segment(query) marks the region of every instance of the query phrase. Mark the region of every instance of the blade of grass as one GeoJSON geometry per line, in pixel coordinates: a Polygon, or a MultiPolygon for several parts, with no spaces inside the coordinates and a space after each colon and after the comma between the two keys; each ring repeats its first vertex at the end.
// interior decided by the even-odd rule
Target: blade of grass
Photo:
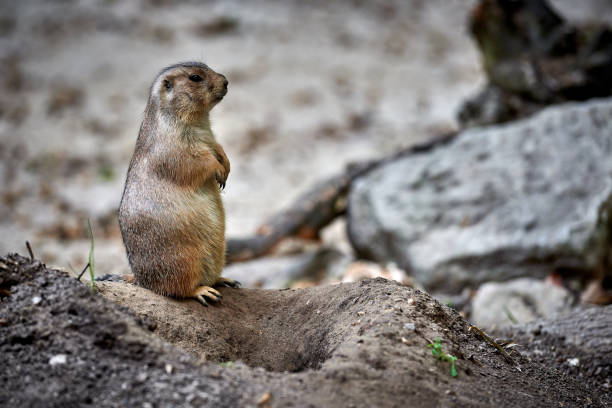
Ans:
{"type": "Polygon", "coordinates": [[[503,308],[506,315],[510,321],[514,324],[518,324],[518,321],[511,312],[505,304],[503,307],[503,308]]]}
{"type": "Polygon", "coordinates": [[[518,371],[522,372],[520,367],[512,358],[505,349],[480,329],[474,325],[470,325],[467,332],[474,332],[477,334],[498,350],[506,360],[515,366],[518,371]]]}
{"type": "Polygon", "coordinates": [[[88,230],[90,238],[90,243],[91,243],[90,247],[89,258],[89,266],[91,281],[91,288],[92,292],[96,293],[95,278],[95,272],[94,249],[94,239],[91,224],[89,218],[88,219],[88,230]]]}
{"type": "Polygon", "coordinates": [[[68,263],[67,263],[70,270],[76,278],[77,276],[78,278],[79,274],[74,268],[69,261],[68,263]]]}

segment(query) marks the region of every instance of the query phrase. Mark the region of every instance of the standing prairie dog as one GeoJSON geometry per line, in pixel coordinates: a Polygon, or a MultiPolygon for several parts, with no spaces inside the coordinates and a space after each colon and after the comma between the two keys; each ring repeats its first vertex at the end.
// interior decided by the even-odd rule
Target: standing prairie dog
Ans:
{"type": "Polygon", "coordinates": [[[153,83],[133,156],[131,160],[119,211],[119,224],[129,260],[136,282],[142,286],[162,295],[184,298],[194,298],[207,306],[207,300],[218,301],[222,296],[212,285],[238,286],[238,282],[220,276],[225,262],[225,217],[220,191],[224,186],[230,170],[230,164],[224,150],[216,141],[210,127],[209,112],[226,95],[228,82],[225,77],[199,62],[187,62],[170,66],[162,70],[153,83]]]}

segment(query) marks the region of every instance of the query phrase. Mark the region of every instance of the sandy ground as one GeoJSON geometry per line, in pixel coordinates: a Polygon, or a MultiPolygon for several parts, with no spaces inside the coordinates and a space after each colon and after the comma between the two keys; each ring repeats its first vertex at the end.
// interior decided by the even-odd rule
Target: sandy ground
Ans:
{"type": "MultiPolygon", "coordinates": [[[[0,96],[0,253],[23,250],[27,239],[42,261],[65,268],[69,263],[79,270],[86,262],[88,252],[87,219],[91,219],[96,239],[97,273],[122,273],[128,270],[115,216],[151,80],[163,66],[182,60],[202,60],[229,78],[231,91],[212,113],[213,128],[233,164],[224,197],[228,220],[228,237],[249,234],[267,217],[282,208],[314,182],[343,169],[350,161],[377,157],[457,126],[454,116],[460,102],[484,84],[478,54],[467,33],[466,18],[473,1],[354,1],[301,3],[296,1],[213,1],[201,4],[160,0],[118,1],[54,1],[2,2],[0,9],[0,77],[5,90],[0,96]]],[[[602,1],[593,0],[594,7],[576,10],[569,1],[558,1],[574,18],[609,17],[602,1]]],[[[342,225],[328,235],[330,241],[342,239],[342,225]]]]}

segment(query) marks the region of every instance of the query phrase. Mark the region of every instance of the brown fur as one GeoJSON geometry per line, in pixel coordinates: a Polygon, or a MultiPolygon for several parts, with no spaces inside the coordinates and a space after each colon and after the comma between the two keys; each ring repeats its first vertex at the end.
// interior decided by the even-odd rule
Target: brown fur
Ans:
{"type": "Polygon", "coordinates": [[[129,260],[137,283],[163,295],[179,297],[198,297],[198,288],[226,281],[221,275],[225,260],[225,219],[219,185],[224,186],[230,170],[230,164],[222,148],[216,141],[210,128],[209,112],[227,93],[227,79],[201,63],[182,63],[164,69],[153,83],[133,156],[129,168],[126,183],[119,210],[119,223],[129,260]],[[188,78],[196,73],[203,81],[195,82],[188,78]]]}

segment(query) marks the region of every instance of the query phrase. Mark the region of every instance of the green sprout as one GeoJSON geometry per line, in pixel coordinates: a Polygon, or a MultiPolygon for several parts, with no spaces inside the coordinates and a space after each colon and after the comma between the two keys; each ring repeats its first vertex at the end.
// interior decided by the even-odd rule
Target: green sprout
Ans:
{"type": "Polygon", "coordinates": [[[455,364],[456,357],[452,355],[442,352],[441,339],[437,337],[434,343],[428,343],[427,347],[432,349],[432,355],[436,358],[441,361],[447,361],[451,363],[450,373],[452,377],[456,377],[457,375],[455,364]]]}

